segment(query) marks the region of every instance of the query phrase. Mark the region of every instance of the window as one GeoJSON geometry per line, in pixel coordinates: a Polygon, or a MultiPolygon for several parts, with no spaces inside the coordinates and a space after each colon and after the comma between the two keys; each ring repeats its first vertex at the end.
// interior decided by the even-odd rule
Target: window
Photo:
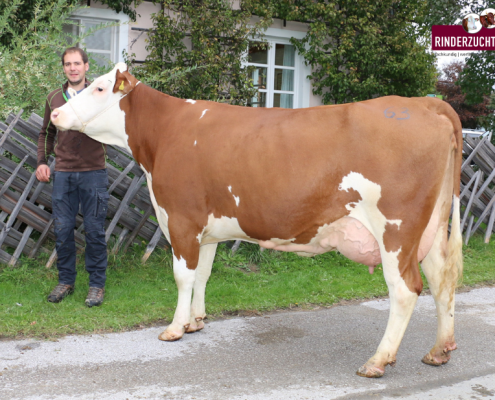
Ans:
{"type": "MultiPolygon", "coordinates": [[[[118,60],[117,50],[119,46],[118,45],[117,27],[113,26],[97,30],[91,35],[85,38],[83,42],[76,44],[86,48],[88,54],[90,54],[96,61],[100,65],[108,65],[109,62],[114,63],[118,60]]],[[[112,22],[114,21],[100,19],[78,18],[71,18],[81,26],[71,25],[67,25],[63,28],[65,32],[77,35],[87,32],[87,31],[96,27],[102,23],[112,22]]]]}
{"type": "Polygon", "coordinates": [[[64,31],[76,36],[103,23],[115,22],[120,25],[109,27],[95,31],[92,35],[86,38],[83,43],[75,43],[75,45],[86,48],[88,53],[96,60],[99,65],[108,65],[108,62],[114,63],[123,62],[122,50],[127,49],[128,43],[128,27],[129,17],[122,13],[117,13],[113,10],[100,8],[89,8],[80,10],[70,18],[81,26],[69,25],[64,25],[64,31]]]}
{"type": "Polygon", "coordinates": [[[294,108],[297,103],[296,82],[296,59],[295,47],[290,44],[278,43],[274,41],[269,41],[268,47],[257,42],[251,42],[248,54],[248,65],[255,67],[251,74],[255,86],[258,90],[257,95],[248,101],[248,105],[254,107],[269,107],[294,108]]]}

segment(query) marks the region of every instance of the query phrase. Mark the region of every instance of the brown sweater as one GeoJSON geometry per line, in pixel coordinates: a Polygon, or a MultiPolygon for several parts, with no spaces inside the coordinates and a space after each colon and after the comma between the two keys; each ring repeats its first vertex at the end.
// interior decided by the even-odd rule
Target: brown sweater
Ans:
{"type": "MultiPolygon", "coordinates": [[[[78,172],[102,169],[106,168],[105,161],[106,146],[84,134],[74,130],[64,131],[58,131],[55,126],[51,123],[50,116],[52,111],[56,108],[60,107],[66,103],[63,94],[68,88],[67,81],[62,87],[48,94],[45,110],[43,125],[39,135],[37,152],[38,156],[37,165],[47,164],[48,157],[54,152],[56,159],[55,171],[71,171],[78,172]]],[[[86,87],[90,84],[86,81],[86,87]]]]}

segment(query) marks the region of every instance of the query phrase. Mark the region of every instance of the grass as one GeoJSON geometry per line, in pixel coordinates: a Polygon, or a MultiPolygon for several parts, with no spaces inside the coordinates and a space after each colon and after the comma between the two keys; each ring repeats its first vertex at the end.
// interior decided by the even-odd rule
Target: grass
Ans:
{"type": "MultiPolygon", "coordinates": [[[[21,259],[21,265],[14,269],[4,266],[0,266],[0,338],[44,337],[49,338],[67,334],[124,331],[154,324],[166,324],[172,320],[177,298],[177,291],[173,276],[170,251],[156,250],[144,266],[139,262],[145,246],[131,248],[126,255],[110,256],[105,301],[102,306],[89,309],[83,305],[88,286],[88,276],[84,269],[84,256],[78,256],[78,274],[75,293],[58,304],[47,303],[46,297],[57,282],[57,271],[55,267],[47,270],[44,266],[46,259],[21,259]]],[[[303,258],[294,254],[268,251],[260,252],[257,246],[243,243],[237,253],[233,255],[225,245],[220,246],[214,263],[212,275],[207,287],[206,307],[209,318],[217,318],[247,311],[255,313],[295,307],[329,306],[342,300],[370,298],[387,295],[387,289],[380,266],[372,276],[366,267],[350,261],[336,253],[328,253],[312,258],[303,258]]],[[[464,249],[465,263],[463,284],[467,286],[482,284],[495,284],[495,242],[485,245],[481,237],[474,237],[464,249]]]]}

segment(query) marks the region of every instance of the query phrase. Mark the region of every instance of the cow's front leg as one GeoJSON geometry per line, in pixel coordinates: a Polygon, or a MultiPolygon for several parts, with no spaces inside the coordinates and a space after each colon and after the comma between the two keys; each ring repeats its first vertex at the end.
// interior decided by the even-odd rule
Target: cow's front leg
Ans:
{"type": "MultiPolygon", "coordinates": [[[[389,289],[390,307],[389,318],[385,333],[374,356],[369,359],[357,372],[358,375],[371,378],[377,378],[383,376],[387,365],[395,365],[397,352],[406,329],[418,297],[418,293],[410,291],[399,271],[399,251],[386,253],[385,258],[382,255],[384,274],[389,289]]],[[[407,273],[407,278],[421,281],[418,265],[416,256],[405,267],[410,269],[407,273]]]]}
{"type": "MultiPolygon", "coordinates": [[[[184,258],[180,255],[177,258],[175,251],[173,255],[173,266],[174,276],[178,289],[178,301],[177,306],[172,323],[159,336],[159,340],[170,341],[174,341],[180,339],[189,327],[190,321],[191,297],[196,275],[196,271],[199,249],[199,244],[193,247],[197,250],[196,257],[184,258]],[[194,262],[194,267],[189,269],[188,262],[194,262]],[[188,259],[192,259],[194,261],[185,261],[188,259]]],[[[189,253],[192,251],[189,248],[189,253]]]]}
{"type": "Polygon", "coordinates": [[[207,282],[211,274],[212,266],[216,252],[217,244],[204,245],[200,247],[199,256],[199,260],[195,278],[193,298],[191,308],[191,316],[189,326],[186,330],[187,333],[191,333],[200,330],[204,328],[204,324],[203,320],[206,316],[205,311],[205,290],[207,282]]]}

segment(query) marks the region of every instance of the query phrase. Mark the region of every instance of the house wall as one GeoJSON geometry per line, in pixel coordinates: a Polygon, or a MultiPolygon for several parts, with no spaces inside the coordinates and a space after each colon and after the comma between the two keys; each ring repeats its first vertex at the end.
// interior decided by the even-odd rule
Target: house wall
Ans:
{"type": "MultiPolygon", "coordinates": [[[[119,45],[121,49],[119,53],[124,49],[130,54],[135,54],[134,58],[139,61],[144,61],[148,53],[146,46],[147,32],[132,30],[133,27],[147,29],[152,29],[151,14],[160,12],[161,6],[148,2],[142,2],[136,8],[137,17],[136,22],[129,21],[129,18],[124,18],[129,22],[120,27],[120,36],[119,45]]],[[[290,37],[303,38],[307,28],[307,24],[298,22],[286,21],[284,27],[284,21],[276,18],[273,23],[266,33],[267,37],[273,40],[280,38],[281,42],[287,41],[290,37]]],[[[310,80],[305,77],[311,73],[311,68],[304,65],[304,62],[300,56],[302,77],[299,87],[301,97],[303,100],[300,106],[306,107],[322,105],[321,96],[317,96],[312,93],[312,86],[310,80]]],[[[110,18],[110,14],[116,19],[123,19],[124,14],[109,10],[107,6],[100,3],[94,0],[91,0],[89,11],[91,15],[105,14],[105,18],[110,18]]],[[[239,8],[239,0],[232,0],[233,8],[239,8]]],[[[118,61],[123,61],[122,55],[118,61]]]]}

